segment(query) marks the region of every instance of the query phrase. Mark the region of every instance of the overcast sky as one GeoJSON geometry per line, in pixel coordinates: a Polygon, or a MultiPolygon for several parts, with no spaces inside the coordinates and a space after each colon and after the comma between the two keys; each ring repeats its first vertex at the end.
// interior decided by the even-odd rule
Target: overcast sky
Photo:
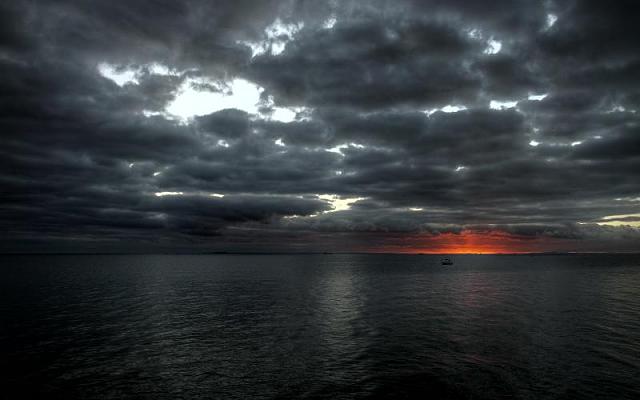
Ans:
{"type": "Polygon", "coordinates": [[[0,229],[0,251],[504,251],[640,251],[640,26],[635,1],[305,1],[77,1],[3,1],[0,5],[0,229]]]}

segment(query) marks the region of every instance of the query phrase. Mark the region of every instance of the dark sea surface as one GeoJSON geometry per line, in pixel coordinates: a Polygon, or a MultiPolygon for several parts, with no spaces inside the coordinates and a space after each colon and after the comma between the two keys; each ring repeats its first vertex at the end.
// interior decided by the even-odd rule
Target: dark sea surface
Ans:
{"type": "Polygon", "coordinates": [[[490,256],[452,256],[454,266],[443,267],[439,256],[383,255],[124,255],[50,256],[0,256],[0,396],[4,398],[162,399],[197,398],[243,399],[296,398],[590,399],[640,399],[640,255],[490,256]]]}

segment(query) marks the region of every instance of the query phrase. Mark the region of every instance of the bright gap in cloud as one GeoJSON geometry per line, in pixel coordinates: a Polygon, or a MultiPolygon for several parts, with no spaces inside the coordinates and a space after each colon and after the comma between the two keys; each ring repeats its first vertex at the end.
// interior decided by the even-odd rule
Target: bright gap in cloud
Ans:
{"type": "Polygon", "coordinates": [[[615,198],[615,201],[625,201],[636,202],[640,202],[640,197],[626,197],[624,198],[615,198]]]}
{"type": "Polygon", "coordinates": [[[176,96],[166,107],[166,112],[179,118],[184,122],[195,116],[205,115],[226,109],[238,109],[265,119],[287,123],[299,120],[305,120],[305,116],[299,117],[299,114],[308,114],[310,110],[305,107],[278,107],[274,105],[273,97],[269,96],[266,104],[261,98],[264,88],[254,83],[244,79],[238,78],[226,83],[215,82],[204,78],[187,78],[180,87],[176,96]],[[260,114],[259,109],[264,106],[272,110],[270,113],[260,114]],[[201,89],[209,85],[212,89],[201,89]]]}
{"type": "Polygon", "coordinates": [[[336,146],[332,148],[326,149],[324,149],[328,152],[331,152],[344,156],[343,152],[342,154],[342,149],[348,148],[348,145],[346,144],[341,144],[343,145],[336,146]]]}
{"type": "Polygon", "coordinates": [[[318,195],[318,198],[329,202],[332,206],[332,210],[325,211],[325,213],[341,211],[348,210],[350,209],[352,204],[358,201],[368,199],[365,197],[341,198],[338,195],[324,194],[322,195],[318,195]]]}
{"type": "MultiPolygon", "coordinates": [[[[553,147],[566,147],[570,146],[573,147],[581,145],[584,141],[575,141],[569,143],[563,142],[565,143],[559,142],[548,142],[547,141],[546,146],[553,147]]],[[[535,140],[531,140],[529,143],[530,146],[535,147],[539,146],[542,143],[535,140]]]]}
{"type": "Polygon", "coordinates": [[[489,107],[492,109],[499,110],[508,109],[516,107],[518,103],[518,101],[503,101],[491,100],[490,103],[489,107]]]}
{"type": "Polygon", "coordinates": [[[434,113],[439,111],[447,113],[453,113],[461,111],[467,110],[467,107],[463,105],[450,105],[452,104],[439,108],[434,108],[422,111],[428,116],[430,116],[434,113]]]}
{"type": "Polygon", "coordinates": [[[304,27],[304,22],[292,23],[285,23],[280,20],[280,18],[276,18],[274,22],[265,29],[265,33],[268,39],[278,39],[284,36],[290,38],[294,35],[304,27]]]}
{"type": "Polygon", "coordinates": [[[139,81],[137,79],[137,70],[132,69],[124,67],[117,67],[113,65],[103,62],[103,63],[98,64],[97,68],[99,73],[104,77],[111,80],[119,86],[123,86],[127,84],[139,84],[139,81]]]}
{"type": "Polygon", "coordinates": [[[146,74],[160,75],[165,76],[178,76],[182,73],[163,64],[155,62],[148,64],[144,64],[137,66],[125,66],[112,64],[105,62],[100,62],[97,67],[99,73],[104,77],[111,80],[119,86],[121,87],[127,84],[133,84],[138,85],[140,77],[146,74]]]}
{"type": "Polygon", "coordinates": [[[502,43],[492,38],[487,41],[487,46],[483,52],[485,54],[493,55],[496,54],[500,52],[502,47],[502,43]]]}
{"type": "Polygon", "coordinates": [[[558,18],[556,15],[552,14],[547,14],[546,19],[546,29],[549,29],[557,22],[558,18]]]}
{"type": "Polygon", "coordinates": [[[410,207],[409,210],[412,211],[417,212],[425,210],[421,207],[410,207]]]}
{"type": "Polygon", "coordinates": [[[331,152],[344,156],[344,153],[341,151],[350,147],[354,148],[361,149],[365,148],[365,146],[361,144],[352,142],[350,143],[344,143],[334,147],[333,148],[325,149],[325,151],[330,152],[331,152]]]}
{"type": "Polygon", "coordinates": [[[294,121],[296,118],[297,113],[293,109],[278,107],[274,107],[274,111],[271,115],[271,119],[282,122],[288,123],[294,121]]]}
{"type": "Polygon", "coordinates": [[[617,215],[605,216],[600,219],[604,220],[613,220],[617,219],[633,217],[640,218],[640,213],[636,213],[634,214],[625,214],[617,215]]]}
{"type": "Polygon", "coordinates": [[[477,29],[478,28],[475,28],[467,30],[467,33],[470,38],[477,40],[481,39],[483,35],[482,34],[481,30],[477,29]]]}
{"type": "Polygon", "coordinates": [[[640,213],[636,213],[634,214],[627,214],[606,216],[600,219],[602,220],[595,223],[599,225],[612,226],[625,226],[640,227],[640,220],[640,213]]]}
{"type": "Polygon", "coordinates": [[[155,116],[165,116],[165,114],[166,113],[162,112],[147,110],[143,110],[142,113],[147,118],[155,116]]]}
{"type": "Polygon", "coordinates": [[[277,55],[281,54],[284,50],[286,46],[286,42],[284,41],[276,41],[272,43],[271,48],[271,54],[273,55],[277,55]]]}
{"type": "Polygon", "coordinates": [[[180,76],[183,72],[177,70],[160,63],[154,62],[154,63],[143,65],[141,66],[140,71],[146,69],[150,73],[155,75],[168,76],[180,76]]]}
{"type": "Polygon", "coordinates": [[[548,94],[544,93],[546,94],[535,95],[531,94],[528,96],[528,100],[533,101],[540,101],[546,98],[548,94]]]}
{"type": "Polygon", "coordinates": [[[230,109],[234,108],[252,114],[257,113],[258,109],[257,105],[260,99],[260,95],[263,89],[256,85],[243,79],[237,78],[233,80],[225,87],[220,87],[217,83],[200,78],[188,78],[183,83],[179,89],[175,99],[168,104],[166,111],[183,119],[187,119],[194,116],[204,115],[225,109],[230,109]],[[214,86],[218,91],[204,90],[197,88],[202,84],[214,86]]]}
{"type": "Polygon", "coordinates": [[[171,192],[168,191],[164,192],[154,192],[155,196],[159,197],[168,196],[173,196],[182,195],[185,193],[181,192],[171,192]]]}
{"type": "MultiPolygon", "coordinates": [[[[288,123],[297,120],[308,120],[311,109],[304,107],[277,107],[271,95],[266,103],[260,98],[264,88],[245,79],[237,78],[227,82],[220,82],[201,77],[192,77],[184,80],[178,89],[175,98],[167,104],[164,111],[157,111],[143,110],[142,114],[146,117],[161,116],[168,119],[178,119],[184,122],[192,117],[204,115],[226,109],[236,109],[244,111],[250,114],[258,115],[260,106],[265,106],[272,111],[264,115],[260,114],[262,118],[288,123]]],[[[145,64],[137,67],[119,66],[103,62],[98,65],[98,70],[101,75],[111,80],[121,87],[130,84],[139,84],[139,78],[146,73],[161,75],[178,76],[182,73],[159,63],[145,64]]]]}
{"type": "Polygon", "coordinates": [[[312,110],[306,107],[281,107],[275,106],[275,101],[272,95],[268,95],[266,100],[261,102],[260,106],[268,110],[263,117],[268,119],[286,123],[292,122],[296,120],[305,121],[310,120],[310,114],[312,110]]]}
{"type": "MultiPolygon", "coordinates": [[[[191,196],[206,196],[218,198],[222,198],[226,196],[224,194],[216,193],[191,192],[187,192],[186,195],[191,196]]],[[[154,195],[158,197],[171,196],[178,196],[185,195],[185,192],[179,191],[163,191],[161,192],[155,192],[154,195]]]]}
{"type": "Polygon", "coordinates": [[[465,170],[466,168],[466,167],[462,165],[458,165],[455,169],[455,172],[459,172],[465,170]]]}
{"type": "Polygon", "coordinates": [[[629,112],[635,114],[637,111],[633,109],[628,109],[621,105],[615,105],[609,110],[605,112],[608,113],[618,113],[629,112]]]}
{"type": "Polygon", "coordinates": [[[335,25],[337,21],[336,17],[334,16],[332,16],[323,23],[323,28],[326,29],[332,29],[335,25]]]}
{"type": "Polygon", "coordinates": [[[278,17],[273,23],[266,28],[264,32],[264,39],[256,41],[239,41],[238,43],[248,46],[252,52],[252,58],[261,55],[268,53],[274,56],[281,54],[285,50],[287,43],[293,40],[296,33],[300,31],[304,26],[304,22],[292,23],[284,23],[278,17]]]}

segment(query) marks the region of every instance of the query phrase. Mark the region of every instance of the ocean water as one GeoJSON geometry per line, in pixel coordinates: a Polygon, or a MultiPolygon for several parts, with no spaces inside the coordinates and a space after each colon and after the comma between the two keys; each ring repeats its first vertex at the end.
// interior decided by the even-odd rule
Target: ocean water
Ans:
{"type": "Polygon", "coordinates": [[[335,399],[388,398],[502,399],[640,399],[640,255],[501,256],[452,256],[454,266],[441,267],[438,256],[404,255],[171,255],[0,256],[0,398],[166,399],[193,398],[246,399],[330,398],[335,399]]]}

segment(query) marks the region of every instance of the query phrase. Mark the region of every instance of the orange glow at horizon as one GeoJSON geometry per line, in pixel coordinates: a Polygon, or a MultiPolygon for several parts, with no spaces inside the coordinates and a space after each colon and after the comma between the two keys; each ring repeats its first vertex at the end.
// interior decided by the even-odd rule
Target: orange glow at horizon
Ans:
{"type": "Polygon", "coordinates": [[[548,238],[540,238],[519,236],[500,231],[478,231],[464,230],[459,233],[444,233],[435,235],[419,236],[410,237],[402,244],[383,246],[382,251],[387,252],[436,254],[495,254],[540,252],[556,250],[553,245],[558,243],[554,243],[548,238]]]}

